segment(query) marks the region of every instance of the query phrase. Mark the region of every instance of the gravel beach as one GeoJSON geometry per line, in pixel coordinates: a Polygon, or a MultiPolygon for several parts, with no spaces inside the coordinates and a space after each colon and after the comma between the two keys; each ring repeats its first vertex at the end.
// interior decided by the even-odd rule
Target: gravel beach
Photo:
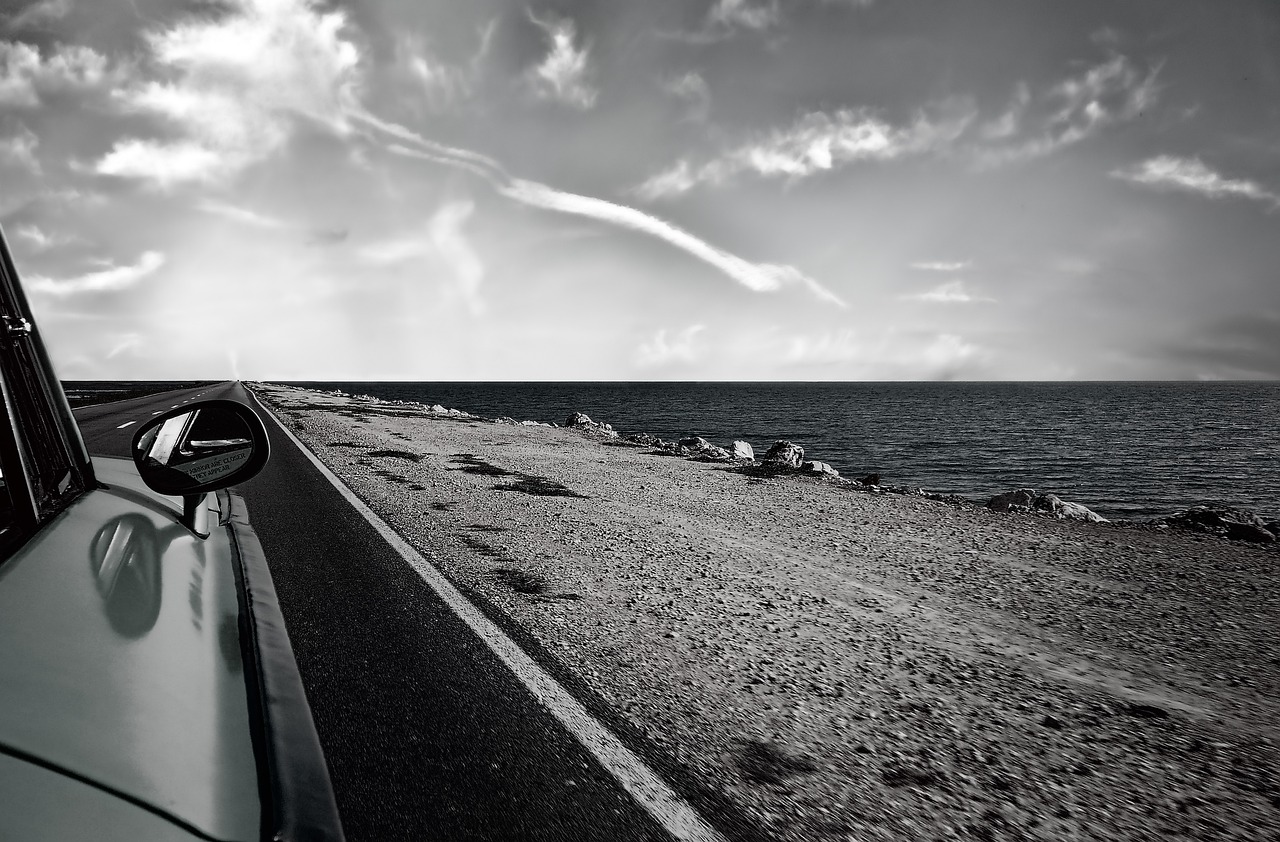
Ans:
{"type": "Polygon", "coordinates": [[[252,383],[252,389],[352,490],[463,589],[499,612],[674,767],[746,818],[755,838],[796,840],[1061,839],[1280,840],[1280,549],[1203,535],[994,512],[910,495],[873,493],[813,476],[748,476],[728,465],[677,458],[571,429],[496,423],[421,406],[252,383]]]}

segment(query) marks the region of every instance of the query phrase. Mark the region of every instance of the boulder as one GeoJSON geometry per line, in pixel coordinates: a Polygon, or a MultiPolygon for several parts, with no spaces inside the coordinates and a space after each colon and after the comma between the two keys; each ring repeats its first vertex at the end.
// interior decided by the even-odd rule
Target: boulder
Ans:
{"type": "Polygon", "coordinates": [[[860,484],[867,486],[879,486],[881,479],[879,473],[872,473],[865,476],[860,480],[860,484]]]}
{"type": "Polygon", "coordinates": [[[698,452],[701,458],[708,461],[724,462],[731,461],[732,457],[727,449],[714,445],[710,445],[698,452]]]}
{"type": "Polygon", "coordinates": [[[839,472],[826,462],[816,461],[805,461],[802,465],[803,470],[810,473],[822,476],[839,477],[839,472]]]}
{"type": "Polygon", "coordinates": [[[1187,530],[1218,535],[1232,539],[1261,543],[1274,543],[1280,535],[1273,527],[1280,526],[1280,522],[1270,524],[1253,512],[1226,506],[1210,505],[1198,505],[1171,516],[1159,519],[1154,523],[1187,530]]]}
{"type": "Polygon", "coordinates": [[[1046,513],[1057,519],[1073,519],[1094,523],[1109,522],[1081,504],[1062,500],[1053,494],[1038,495],[1032,506],[1033,510],[1046,513]]]}
{"type": "Polygon", "coordinates": [[[714,446],[709,441],[702,437],[694,436],[680,439],[677,444],[695,451],[706,450],[714,446]]]}
{"type": "Polygon", "coordinates": [[[638,433],[627,435],[626,440],[633,443],[645,446],[661,446],[662,440],[650,434],[644,433],[638,433]]]}
{"type": "Polygon", "coordinates": [[[778,440],[772,445],[766,453],[763,463],[777,467],[801,468],[804,459],[804,448],[789,441],[778,440]]]}
{"type": "Polygon", "coordinates": [[[1037,496],[1035,491],[1030,489],[1022,489],[997,495],[990,499],[986,504],[988,508],[994,511],[1027,510],[1031,508],[1037,496]]]}
{"type": "Polygon", "coordinates": [[[732,443],[732,458],[737,461],[754,462],[755,456],[752,445],[745,441],[737,440],[732,443]]]}
{"type": "Polygon", "coordinates": [[[605,438],[615,438],[619,435],[612,428],[611,424],[594,421],[584,413],[574,411],[566,420],[564,426],[584,432],[595,433],[605,438]]]}
{"type": "Polygon", "coordinates": [[[1095,523],[1104,523],[1108,521],[1081,504],[1062,500],[1054,494],[1040,494],[1031,489],[1020,489],[995,496],[988,501],[987,508],[996,511],[1014,511],[1031,512],[1061,519],[1072,519],[1095,523]]]}

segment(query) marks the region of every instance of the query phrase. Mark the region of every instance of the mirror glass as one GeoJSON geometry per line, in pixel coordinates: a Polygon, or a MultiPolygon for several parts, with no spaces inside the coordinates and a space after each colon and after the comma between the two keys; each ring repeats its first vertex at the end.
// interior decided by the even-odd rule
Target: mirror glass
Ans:
{"type": "Polygon", "coordinates": [[[140,474],[149,486],[162,493],[178,495],[191,492],[203,486],[219,486],[231,481],[233,476],[250,461],[254,453],[254,438],[247,422],[233,407],[224,404],[198,408],[162,419],[153,429],[146,429],[136,442],[134,457],[140,474]]]}

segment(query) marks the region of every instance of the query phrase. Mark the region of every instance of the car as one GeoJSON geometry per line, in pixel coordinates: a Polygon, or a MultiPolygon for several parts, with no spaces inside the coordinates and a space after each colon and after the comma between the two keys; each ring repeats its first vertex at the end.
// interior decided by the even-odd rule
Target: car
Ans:
{"type": "Polygon", "coordinates": [[[0,426],[0,840],[342,840],[342,830],[329,775],[261,548],[234,487],[260,472],[270,456],[266,429],[252,408],[230,399],[193,400],[152,416],[132,436],[131,459],[90,456],[47,353],[0,230],[0,381],[4,418],[0,426]]]}

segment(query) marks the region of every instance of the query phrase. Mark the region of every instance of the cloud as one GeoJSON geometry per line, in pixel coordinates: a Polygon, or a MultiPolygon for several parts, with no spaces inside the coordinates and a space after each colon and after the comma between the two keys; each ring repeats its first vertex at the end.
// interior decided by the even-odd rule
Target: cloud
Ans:
{"type": "Polygon", "coordinates": [[[590,85],[588,78],[590,74],[588,44],[580,48],[575,46],[576,28],[571,19],[541,21],[530,12],[529,19],[543,30],[550,42],[550,49],[541,63],[529,69],[527,76],[535,92],[540,98],[557,100],[580,109],[588,109],[594,105],[599,92],[590,85]]]}
{"type": "Polygon", "coordinates": [[[148,180],[164,188],[184,181],[207,182],[224,180],[284,147],[299,117],[344,135],[349,129],[346,118],[357,99],[359,54],[355,44],[342,36],[347,23],[343,12],[318,12],[316,0],[228,0],[229,13],[217,19],[194,18],[146,34],[151,69],[168,78],[116,90],[115,99],[124,110],[153,115],[179,131],[181,138],[174,141],[124,139],[95,167],[99,173],[148,180]]]}
{"type": "Polygon", "coordinates": [[[482,64],[491,47],[497,24],[496,18],[479,30],[479,42],[475,52],[466,64],[453,64],[438,59],[429,53],[420,37],[413,35],[401,35],[396,42],[397,59],[404,71],[421,89],[427,104],[433,110],[442,110],[473,96],[482,64]]]}
{"type": "Polygon", "coordinates": [[[39,47],[21,41],[0,41],[0,106],[36,108],[41,102],[42,95],[67,90],[80,90],[97,87],[109,79],[107,60],[103,55],[87,47],[75,45],[59,45],[43,56],[39,47]]]}
{"type": "Polygon", "coordinates": [[[706,329],[704,324],[694,324],[670,336],[666,328],[659,329],[653,337],[641,343],[635,352],[634,359],[636,366],[644,368],[655,367],[681,363],[686,364],[696,363],[699,356],[694,345],[697,336],[706,329]]]}
{"type": "Polygon", "coordinates": [[[687,119],[697,122],[705,121],[709,113],[710,107],[710,91],[704,78],[696,72],[690,71],[682,75],[669,80],[663,84],[663,89],[667,92],[688,104],[688,114],[687,119]]]}
{"type": "MultiPolygon", "coordinates": [[[[383,268],[389,268],[420,261],[438,260],[444,263],[452,275],[452,293],[462,300],[467,309],[475,316],[483,314],[488,307],[479,292],[485,273],[484,264],[466,236],[463,227],[474,211],[474,203],[469,200],[459,200],[444,203],[428,220],[425,231],[421,229],[364,246],[356,252],[358,259],[367,264],[383,268]]],[[[432,276],[439,274],[433,270],[432,276]]]]}
{"type": "Polygon", "coordinates": [[[454,288],[473,316],[483,315],[486,305],[480,294],[480,288],[485,272],[483,264],[463,232],[462,227],[474,210],[474,205],[469,199],[445,203],[433,216],[428,224],[428,235],[435,251],[450,268],[453,274],[454,288]]]}
{"type": "Polygon", "coordinates": [[[404,127],[382,121],[369,115],[360,118],[369,125],[413,145],[391,144],[386,148],[393,153],[465,170],[484,178],[498,193],[522,204],[562,213],[590,218],[620,227],[640,232],[664,241],[707,263],[747,288],[759,292],[774,291],[787,286],[797,285],[805,288],[822,300],[844,307],[845,303],[832,292],[791,266],[753,263],[711,245],[697,237],[663,220],[633,208],[596,198],[569,193],[544,185],[511,177],[497,162],[471,151],[451,148],[420,137],[404,127]]]}
{"type": "Polygon", "coordinates": [[[759,292],[775,291],[788,286],[803,286],[820,299],[841,307],[846,306],[843,300],[817,282],[791,266],[752,263],[714,246],[663,220],[629,207],[599,199],[560,191],[537,183],[516,179],[498,191],[502,194],[526,204],[563,213],[588,217],[647,234],[662,240],[706,262],[749,289],[759,292]]]}
{"type": "Polygon", "coordinates": [[[771,28],[779,22],[781,17],[777,0],[761,3],[750,0],[718,0],[708,11],[707,23],[709,27],[723,27],[728,29],[743,28],[755,31],[761,31],[771,28]]]}
{"type": "Polygon", "coordinates": [[[908,266],[913,269],[922,271],[939,272],[955,272],[967,269],[972,265],[969,261],[923,261],[912,263],[908,266]]]}
{"type": "Polygon", "coordinates": [[[960,135],[971,118],[968,114],[952,115],[936,121],[922,114],[910,125],[896,128],[867,108],[808,113],[790,126],[770,132],[695,168],[684,160],[652,177],[634,190],[640,197],[651,200],[682,193],[701,183],[719,183],[744,172],[764,177],[805,178],[818,173],[832,171],[856,162],[890,160],[941,148],[960,135]]]}
{"type": "Polygon", "coordinates": [[[135,353],[142,347],[143,339],[141,334],[134,332],[118,334],[111,337],[112,347],[105,355],[106,359],[111,359],[125,353],[135,353]]]}
{"type": "Polygon", "coordinates": [[[974,295],[967,290],[963,281],[958,279],[953,279],[925,292],[902,296],[906,299],[932,303],[952,304],[957,303],[990,302],[994,299],[974,295]]]}
{"type": "Polygon", "coordinates": [[[226,218],[253,227],[265,229],[281,229],[289,226],[283,220],[248,209],[216,200],[204,199],[197,203],[196,207],[201,211],[226,218]]]}
{"type": "Polygon", "coordinates": [[[31,244],[31,249],[36,252],[43,252],[75,241],[73,237],[47,233],[35,224],[17,226],[14,232],[15,236],[27,241],[31,244]]]}
{"type": "Polygon", "coordinates": [[[1010,106],[1001,117],[984,125],[981,133],[987,141],[1002,141],[978,147],[974,152],[980,165],[995,166],[1045,156],[1093,136],[1109,125],[1134,119],[1155,104],[1159,91],[1156,81],[1160,67],[1156,67],[1145,73],[1139,71],[1125,56],[1117,54],[1106,61],[1065,79],[1037,97],[1023,83],[1019,83],[1010,106]]]}
{"type": "Polygon", "coordinates": [[[117,142],[110,151],[93,166],[97,174],[146,180],[164,189],[180,183],[193,182],[209,183],[220,180],[237,170],[244,162],[238,157],[229,157],[196,142],[163,143],[147,140],[130,139],[117,142]]]}
{"type": "Polygon", "coordinates": [[[66,279],[54,279],[40,275],[28,276],[24,281],[24,287],[33,294],[63,298],[77,294],[119,291],[133,286],[145,278],[155,273],[165,262],[164,254],[154,251],[144,252],[136,264],[109,268],[66,279]]]}
{"type": "Polygon", "coordinates": [[[0,160],[16,165],[36,174],[41,174],[41,167],[35,152],[39,145],[39,138],[27,128],[23,127],[15,134],[6,138],[0,138],[0,160]]]}
{"type": "Polygon", "coordinates": [[[1280,194],[1266,188],[1253,181],[1225,177],[1211,169],[1197,158],[1182,158],[1161,154],[1133,167],[1112,171],[1111,176],[1137,184],[1159,189],[1167,189],[1193,193],[1213,199],[1229,198],[1243,198],[1267,204],[1274,208],[1280,208],[1280,194]]]}
{"type": "Polygon", "coordinates": [[[888,379],[950,379],[987,360],[988,351],[956,334],[905,334],[889,329],[873,336],[864,336],[850,328],[820,333],[776,336],[756,350],[757,354],[774,357],[788,368],[830,367],[851,378],[888,379]]]}
{"type": "Polygon", "coordinates": [[[72,0],[39,0],[32,3],[10,18],[8,25],[10,29],[17,30],[27,28],[35,28],[52,21],[59,20],[67,16],[71,10],[73,5],[72,0]]]}

